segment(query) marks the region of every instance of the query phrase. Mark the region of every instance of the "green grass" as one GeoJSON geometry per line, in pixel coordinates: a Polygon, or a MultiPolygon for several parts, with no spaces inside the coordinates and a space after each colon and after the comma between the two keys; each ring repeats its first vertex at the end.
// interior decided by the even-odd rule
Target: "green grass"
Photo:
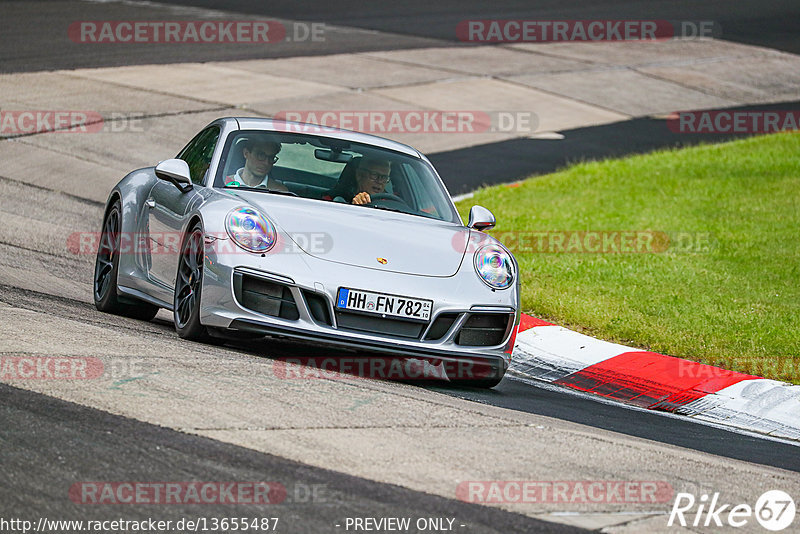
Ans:
{"type": "Polygon", "coordinates": [[[507,242],[520,263],[523,311],[607,340],[774,379],[800,383],[800,133],[782,133],[719,144],[664,151],[617,160],[578,164],[563,171],[526,180],[517,187],[500,186],[483,189],[457,206],[465,220],[470,206],[478,203],[493,211],[499,223],[492,234],[507,242]],[[671,239],[666,250],[652,253],[611,253],[537,252],[516,237],[542,231],[617,231],[621,230],[665,232],[671,239]]]}

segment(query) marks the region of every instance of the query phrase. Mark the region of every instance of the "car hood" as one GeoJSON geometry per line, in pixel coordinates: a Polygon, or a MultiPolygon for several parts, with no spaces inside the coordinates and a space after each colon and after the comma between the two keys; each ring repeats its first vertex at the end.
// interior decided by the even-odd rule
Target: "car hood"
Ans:
{"type": "Polygon", "coordinates": [[[270,218],[282,233],[291,237],[293,246],[316,258],[342,264],[407,274],[443,277],[452,276],[458,271],[469,241],[469,229],[447,222],[371,208],[259,193],[236,193],[270,218]]]}

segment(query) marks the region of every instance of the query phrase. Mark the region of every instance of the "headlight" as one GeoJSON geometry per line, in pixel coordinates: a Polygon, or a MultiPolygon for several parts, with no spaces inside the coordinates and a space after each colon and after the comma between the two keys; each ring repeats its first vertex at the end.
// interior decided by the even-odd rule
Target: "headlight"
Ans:
{"type": "Polygon", "coordinates": [[[513,283],[514,275],[513,261],[509,253],[499,245],[493,244],[485,246],[478,250],[474,257],[474,263],[475,269],[480,278],[490,287],[494,289],[504,289],[509,287],[513,283]]]}
{"type": "Polygon", "coordinates": [[[233,210],[228,213],[225,226],[228,234],[238,246],[251,252],[262,253],[269,251],[274,245],[276,241],[276,232],[272,223],[264,216],[252,208],[242,207],[233,210]]]}

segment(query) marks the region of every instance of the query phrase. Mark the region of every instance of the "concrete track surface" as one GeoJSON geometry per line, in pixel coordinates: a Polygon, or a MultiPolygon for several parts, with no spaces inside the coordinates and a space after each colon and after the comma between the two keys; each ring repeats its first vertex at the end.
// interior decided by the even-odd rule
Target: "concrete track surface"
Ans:
{"type": "MultiPolygon", "coordinates": [[[[273,357],[329,354],[323,350],[266,340],[225,347],[179,341],[165,312],[149,323],[97,313],[89,300],[93,256],[65,251],[64,237],[74,232],[96,230],[103,210],[99,204],[3,178],[0,182],[2,207],[0,285],[0,354],[5,357],[40,356],[95,358],[103,363],[103,375],[85,380],[9,380],[9,385],[48,396],[44,398],[3,386],[2,461],[10,480],[2,516],[48,514],[65,519],[93,518],[109,512],[103,507],[77,506],[68,499],[68,487],[83,481],[143,481],[276,479],[286,487],[327,483],[334,501],[270,508],[268,512],[286,518],[287,531],[300,532],[310,523],[315,531],[336,531],[335,522],[350,516],[395,514],[430,515],[422,510],[442,509],[478,533],[500,524],[456,499],[458,485],[466,481],[524,480],[539,481],[661,481],[677,492],[720,494],[729,502],[754,502],[766,489],[779,488],[796,495],[800,482],[793,471],[758,464],[761,454],[792,470],[800,470],[791,460],[797,447],[693,425],[682,428],[679,421],[658,417],[637,421],[635,413],[620,407],[609,413],[597,403],[559,398],[553,403],[535,388],[515,386],[512,378],[496,392],[475,396],[471,392],[361,379],[285,379],[276,369],[273,357]],[[627,419],[650,429],[649,440],[607,430],[596,419],[627,419]],[[587,413],[581,424],[548,415],[545,404],[566,403],[572,412],[597,410],[595,418],[587,413]],[[714,440],[716,455],[693,450],[692,440],[714,440]],[[394,492],[396,501],[369,500],[373,492],[394,492]],[[747,462],[724,457],[727,449],[746,451],[747,462]],[[658,442],[695,431],[681,446],[658,442]],[[439,505],[404,508],[406,502],[428,501],[428,496],[439,505]],[[333,512],[331,502],[347,501],[333,512]]],[[[540,528],[537,518],[589,527],[607,526],[611,532],[665,531],[669,502],[498,503],[491,506],[512,513],[503,520],[518,526],[518,513],[531,518],[523,530],[540,528]]],[[[156,517],[162,510],[173,518],[178,508],[152,506],[143,510],[156,517]]],[[[109,509],[125,517],[141,513],[117,504],[109,509]]],[[[209,507],[205,515],[221,514],[218,508],[209,507]]]]}

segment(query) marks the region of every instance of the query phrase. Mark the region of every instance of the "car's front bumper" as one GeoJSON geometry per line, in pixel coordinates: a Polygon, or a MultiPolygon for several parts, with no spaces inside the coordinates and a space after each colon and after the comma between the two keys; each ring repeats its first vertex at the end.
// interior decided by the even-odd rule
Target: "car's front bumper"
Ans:
{"type": "Polygon", "coordinates": [[[231,322],[229,330],[280,337],[307,342],[314,342],[317,347],[319,343],[336,348],[358,350],[360,355],[355,358],[347,355],[320,352],[318,348],[311,354],[286,359],[290,363],[295,362],[326,370],[350,371],[368,378],[401,379],[414,380],[439,379],[459,381],[473,381],[502,378],[508,367],[508,361],[504,356],[456,352],[413,348],[400,343],[396,344],[382,340],[353,340],[344,335],[331,335],[313,331],[303,331],[296,328],[288,328],[240,319],[231,322]],[[416,360],[426,363],[425,367],[416,368],[405,366],[395,367],[389,364],[382,366],[360,366],[352,361],[364,358],[362,351],[374,352],[394,358],[416,360]],[[434,369],[428,373],[423,369],[434,369]]]}
{"type": "Polygon", "coordinates": [[[448,362],[471,362],[494,369],[502,376],[508,366],[519,321],[518,288],[516,284],[507,290],[493,291],[478,279],[471,264],[463,265],[455,275],[450,277],[430,277],[375,270],[329,262],[300,253],[265,256],[241,253],[219,255],[207,250],[201,305],[201,323],[210,327],[284,337],[350,349],[363,350],[401,357],[436,359],[448,362]],[[343,325],[341,311],[334,307],[339,287],[348,287],[433,300],[431,320],[420,327],[419,334],[368,331],[343,325]],[[240,281],[243,276],[287,289],[284,295],[295,303],[291,316],[262,313],[242,304],[240,281]],[[478,320],[472,316],[507,321],[504,331],[489,346],[465,343],[465,331],[478,320]],[[321,320],[319,311],[313,313],[309,301],[324,302],[328,320],[321,320]],[[432,336],[433,327],[439,317],[453,318],[452,322],[438,329],[442,331],[432,336]]]}

